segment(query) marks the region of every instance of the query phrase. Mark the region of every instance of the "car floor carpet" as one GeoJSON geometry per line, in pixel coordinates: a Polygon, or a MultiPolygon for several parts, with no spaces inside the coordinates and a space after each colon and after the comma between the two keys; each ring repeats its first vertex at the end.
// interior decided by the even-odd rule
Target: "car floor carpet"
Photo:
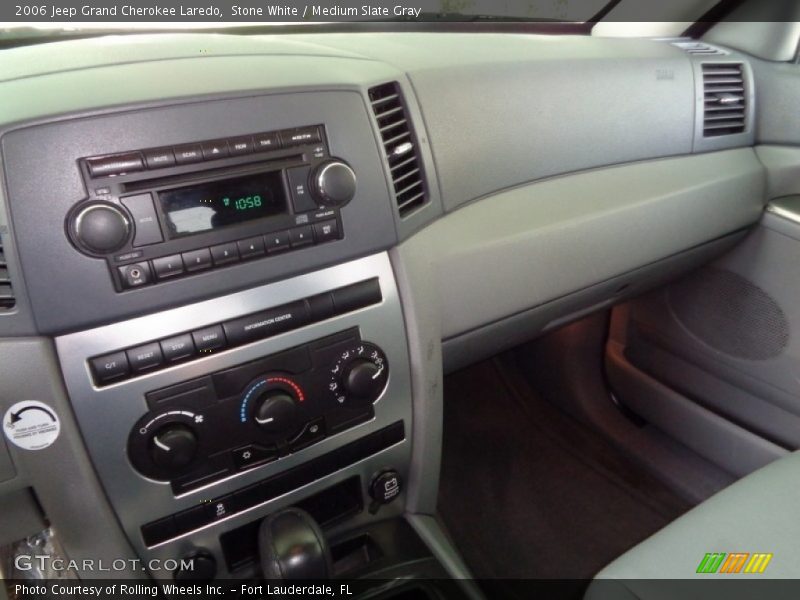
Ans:
{"type": "Polygon", "coordinates": [[[443,450],[439,502],[439,513],[475,578],[568,579],[589,579],[603,566],[686,511],[689,505],[592,431],[537,396],[511,361],[496,357],[448,376],[445,380],[443,450]]]}

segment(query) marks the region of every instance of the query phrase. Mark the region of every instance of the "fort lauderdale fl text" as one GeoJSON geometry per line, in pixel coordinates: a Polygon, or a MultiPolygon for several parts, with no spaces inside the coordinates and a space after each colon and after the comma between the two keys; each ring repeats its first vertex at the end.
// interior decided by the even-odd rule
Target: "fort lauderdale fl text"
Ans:
{"type": "Polygon", "coordinates": [[[15,5],[16,16],[48,16],[52,19],[84,17],[214,17],[222,19],[226,16],[233,17],[266,18],[270,17],[302,19],[349,17],[406,17],[419,18],[422,8],[397,5],[391,7],[385,6],[364,5],[357,7],[310,5],[296,6],[284,5],[246,6],[234,4],[226,15],[221,8],[212,4],[205,6],[152,6],[142,7],[129,4],[102,6],[85,5],[78,7],[67,7],[52,5],[47,11],[47,5],[15,5]]]}

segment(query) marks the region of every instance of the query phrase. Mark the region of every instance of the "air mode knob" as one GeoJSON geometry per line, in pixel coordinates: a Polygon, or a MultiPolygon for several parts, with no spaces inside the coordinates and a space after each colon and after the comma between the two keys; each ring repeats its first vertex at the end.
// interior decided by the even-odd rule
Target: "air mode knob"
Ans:
{"type": "Polygon", "coordinates": [[[191,463],[195,456],[198,444],[197,437],[192,429],[179,423],[173,423],[164,426],[157,430],[150,440],[150,453],[152,461],[157,467],[172,472],[176,472],[191,463]]]}
{"type": "Polygon", "coordinates": [[[71,237],[77,246],[83,251],[90,254],[105,254],[113,252],[121,248],[128,241],[131,231],[131,224],[123,210],[113,204],[101,202],[91,202],[78,207],[71,215],[69,221],[69,229],[71,237]]]}
{"type": "Polygon", "coordinates": [[[356,189],[356,177],[352,168],[345,162],[334,158],[321,164],[313,172],[311,178],[311,189],[317,203],[324,206],[341,206],[347,203],[354,197],[356,189]]]}
{"type": "Polygon", "coordinates": [[[349,393],[359,398],[374,400],[379,396],[385,385],[385,372],[384,368],[367,359],[357,359],[347,366],[343,379],[344,386],[349,393]]]}

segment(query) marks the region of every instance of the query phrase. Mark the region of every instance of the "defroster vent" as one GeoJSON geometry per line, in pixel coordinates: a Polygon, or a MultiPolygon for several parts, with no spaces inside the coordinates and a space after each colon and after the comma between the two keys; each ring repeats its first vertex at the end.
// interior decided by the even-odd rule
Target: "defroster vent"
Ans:
{"type": "Polygon", "coordinates": [[[396,81],[371,88],[368,94],[381,136],[392,180],[399,215],[404,218],[428,202],[428,196],[419,151],[399,85],[396,81]]]}
{"type": "Polygon", "coordinates": [[[739,63],[703,63],[702,67],[704,94],[703,137],[711,137],[742,133],[746,130],[747,99],[743,65],[739,63]]]}
{"type": "Polygon", "coordinates": [[[2,243],[2,236],[0,236],[0,311],[10,309],[15,306],[15,298],[12,287],[7,263],[2,243]]]}

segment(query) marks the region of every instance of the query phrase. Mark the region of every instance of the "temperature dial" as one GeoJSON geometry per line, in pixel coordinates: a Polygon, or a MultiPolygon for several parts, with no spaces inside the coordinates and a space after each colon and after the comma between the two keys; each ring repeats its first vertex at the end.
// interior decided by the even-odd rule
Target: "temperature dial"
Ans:
{"type": "Polygon", "coordinates": [[[388,375],[388,363],[386,357],[381,349],[371,343],[360,343],[342,352],[331,370],[331,378],[329,384],[329,390],[339,405],[346,404],[350,400],[357,402],[374,402],[379,398],[386,386],[388,375]]]}
{"type": "Polygon", "coordinates": [[[293,379],[282,374],[278,373],[260,377],[252,382],[245,390],[242,396],[239,407],[239,419],[242,424],[249,421],[254,424],[265,434],[274,441],[278,442],[286,439],[296,432],[305,420],[304,410],[302,406],[305,401],[305,395],[301,387],[293,379]]]}

